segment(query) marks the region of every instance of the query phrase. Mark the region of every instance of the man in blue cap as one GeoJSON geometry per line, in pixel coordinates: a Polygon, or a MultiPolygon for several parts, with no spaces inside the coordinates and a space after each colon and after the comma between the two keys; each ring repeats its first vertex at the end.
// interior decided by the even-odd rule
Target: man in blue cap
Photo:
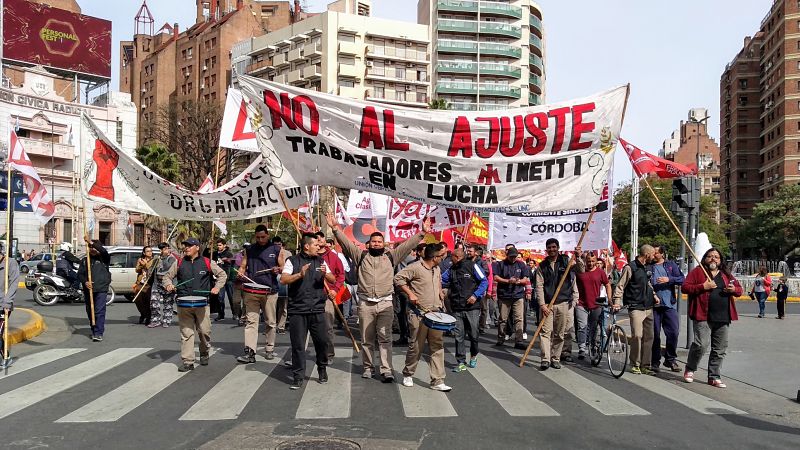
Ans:
{"type": "Polygon", "coordinates": [[[178,319],[181,336],[181,357],[183,364],[178,370],[184,372],[194,369],[194,338],[197,333],[200,340],[200,365],[208,365],[210,348],[211,325],[210,321],[209,294],[217,295],[227,282],[227,275],[216,263],[205,257],[200,257],[200,242],[195,238],[189,238],[183,242],[184,248],[184,257],[170,267],[163,279],[164,288],[168,292],[177,292],[178,319]]]}

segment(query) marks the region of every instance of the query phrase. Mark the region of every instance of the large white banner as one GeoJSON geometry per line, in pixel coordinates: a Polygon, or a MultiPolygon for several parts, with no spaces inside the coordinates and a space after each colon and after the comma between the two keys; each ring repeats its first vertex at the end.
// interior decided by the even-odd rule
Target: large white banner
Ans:
{"type": "Polygon", "coordinates": [[[219,144],[220,147],[246,151],[257,152],[259,151],[255,136],[249,118],[248,120],[246,101],[241,92],[234,88],[229,88],[227,94],[225,108],[221,126],[221,130],[219,144]]]}
{"type": "MultiPolygon", "coordinates": [[[[502,249],[508,244],[514,244],[518,249],[539,250],[546,250],[545,241],[550,238],[558,238],[561,250],[572,250],[577,245],[583,230],[587,225],[587,221],[591,208],[586,209],[572,209],[554,212],[537,212],[512,214],[494,213],[490,214],[489,225],[490,232],[489,245],[491,249],[502,249]]],[[[613,195],[609,187],[613,185],[610,171],[608,181],[604,188],[600,201],[596,206],[596,210],[582,246],[586,250],[597,250],[611,248],[611,238],[613,195]]]]}
{"type": "MultiPolygon", "coordinates": [[[[99,129],[90,117],[82,115],[82,142],[85,147],[86,160],[82,169],[82,194],[96,202],[110,205],[116,208],[176,219],[204,221],[253,218],[284,211],[279,192],[269,176],[267,165],[262,157],[257,158],[245,171],[226,184],[206,193],[199,193],[163,179],[136,159],[124,152],[99,129]]],[[[283,191],[289,208],[296,208],[306,200],[300,187],[283,191]]]]}
{"type": "Polygon", "coordinates": [[[575,208],[589,208],[598,202],[612,161],[621,126],[627,93],[625,86],[583,99],[550,105],[510,109],[503,111],[460,112],[417,109],[349,99],[271,82],[241,75],[239,81],[249,106],[259,148],[267,160],[275,183],[282,188],[319,184],[375,192],[428,204],[468,210],[504,212],[553,211],[575,208]]]}

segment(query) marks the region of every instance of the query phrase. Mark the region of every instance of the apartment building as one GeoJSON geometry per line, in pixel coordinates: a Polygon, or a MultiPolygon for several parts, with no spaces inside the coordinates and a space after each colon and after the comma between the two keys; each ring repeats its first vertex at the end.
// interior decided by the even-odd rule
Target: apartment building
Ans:
{"type": "MultiPolygon", "coordinates": [[[[250,39],[249,61],[244,72],[250,75],[278,82],[357,99],[376,101],[412,107],[427,107],[430,96],[430,80],[429,35],[427,26],[365,16],[369,13],[370,2],[364,0],[356,2],[336,2],[330,5],[328,11],[305,19],[280,30],[250,39]],[[336,8],[343,3],[353,3],[346,13],[337,12],[336,8]]],[[[246,44],[240,44],[236,48],[247,48],[246,44]]]]}
{"type": "Polygon", "coordinates": [[[673,132],[669,138],[665,140],[660,153],[667,159],[688,166],[698,166],[698,174],[702,195],[713,195],[718,198],[720,194],[720,147],[708,133],[707,126],[708,110],[704,108],[693,108],[688,113],[687,121],[681,121],[678,129],[673,132]]]}
{"type": "Polygon", "coordinates": [[[537,3],[529,0],[419,0],[418,5],[418,22],[430,28],[432,46],[431,53],[435,97],[446,100],[451,110],[493,110],[540,104],[544,103],[545,87],[545,47],[542,10],[537,3]]]}

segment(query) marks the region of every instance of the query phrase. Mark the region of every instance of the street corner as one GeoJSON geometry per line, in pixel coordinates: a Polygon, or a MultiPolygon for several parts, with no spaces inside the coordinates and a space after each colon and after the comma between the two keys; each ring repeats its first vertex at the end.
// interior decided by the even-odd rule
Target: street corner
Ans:
{"type": "Polygon", "coordinates": [[[33,338],[43,333],[47,328],[44,319],[40,314],[33,310],[25,308],[15,308],[11,316],[8,338],[9,340],[9,345],[17,344],[33,338]]]}

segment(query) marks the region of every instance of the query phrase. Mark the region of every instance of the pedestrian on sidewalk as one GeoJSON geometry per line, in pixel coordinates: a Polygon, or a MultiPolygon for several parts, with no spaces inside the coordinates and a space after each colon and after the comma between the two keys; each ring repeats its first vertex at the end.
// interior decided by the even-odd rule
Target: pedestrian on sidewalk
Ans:
{"type": "Polygon", "coordinates": [[[445,247],[440,243],[433,243],[426,246],[421,260],[411,264],[397,274],[394,278],[394,284],[406,294],[412,307],[409,311],[409,326],[410,338],[403,371],[403,387],[413,387],[413,377],[422,354],[426,341],[430,351],[430,389],[442,392],[447,392],[453,389],[444,383],[445,376],[444,361],[443,331],[429,328],[421,318],[427,312],[435,312],[442,311],[444,307],[442,292],[440,264],[447,255],[445,247]]]}
{"type": "Polygon", "coordinates": [[[720,388],[727,387],[721,379],[721,366],[727,349],[729,328],[732,321],[739,320],[735,305],[735,298],[741,295],[743,290],[740,284],[731,273],[721,256],[721,252],[715,248],[710,248],[702,257],[702,267],[695,267],[687,276],[682,286],[683,291],[689,295],[688,315],[692,322],[694,340],[691,345],[684,373],[684,381],[691,384],[694,380],[694,373],[703,355],[710,349],[708,361],[708,384],[720,388]],[[706,272],[712,279],[707,279],[706,272]]]}
{"type": "Polygon", "coordinates": [[[178,317],[181,336],[181,353],[182,365],[178,370],[183,373],[194,369],[195,353],[194,349],[195,335],[199,336],[200,343],[199,347],[200,365],[208,365],[211,346],[211,324],[210,319],[209,296],[218,294],[227,280],[227,275],[217,264],[206,257],[200,257],[200,241],[195,238],[189,238],[183,242],[184,248],[184,257],[171,266],[165,278],[166,291],[177,293],[178,317]]]}
{"type": "Polygon", "coordinates": [[[488,280],[480,265],[465,257],[465,252],[463,248],[457,248],[451,253],[452,264],[450,268],[442,274],[442,287],[446,290],[456,321],[455,337],[457,366],[452,371],[460,372],[477,366],[477,359],[479,352],[478,344],[479,336],[478,330],[481,304],[478,299],[484,297],[488,284],[488,280]],[[465,338],[470,342],[470,357],[467,364],[465,338]]]}
{"type": "Polygon", "coordinates": [[[652,350],[651,369],[657,373],[663,356],[664,366],[675,372],[680,372],[680,367],[677,362],[677,348],[680,317],[677,310],[677,303],[676,288],[684,282],[684,276],[676,262],[667,259],[667,250],[663,244],[655,244],[655,261],[651,266],[651,283],[660,301],[658,305],[653,308],[653,318],[654,336],[652,350]],[[662,328],[665,336],[665,347],[662,353],[661,342],[661,332],[662,328]]]}
{"type": "Polygon", "coordinates": [[[92,322],[91,310],[92,298],[94,303],[94,323],[91,327],[91,339],[95,342],[102,341],[105,329],[105,322],[107,295],[111,280],[111,275],[109,269],[110,257],[106,249],[99,240],[90,240],[87,234],[84,238],[87,245],[89,255],[82,260],[78,272],[78,278],[83,287],[83,291],[87,318],[92,322]],[[87,259],[91,259],[91,281],[89,281],[89,271],[87,259]]]}
{"type": "Polygon", "coordinates": [[[613,295],[615,308],[622,304],[628,307],[629,312],[631,333],[630,344],[630,352],[631,372],[635,374],[642,374],[651,375],[652,346],[654,337],[653,318],[653,308],[661,303],[650,282],[651,273],[649,267],[654,258],[655,250],[651,245],[644,244],[640,247],[638,256],[622,269],[621,275],[613,295]]]}
{"type": "MultiPolygon", "coordinates": [[[[3,332],[10,322],[10,315],[14,308],[14,300],[17,292],[19,275],[20,275],[19,266],[16,260],[12,258],[6,258],[4,248],[0,244],[0,283],[4,283],[0,288],[0,308],[2,315],[0,318],[0,353],[4,348],[3,332]],[[6,275],[8,280],[7,286],[5,285],[6,275]]],[[[4,358],[8,355],[4,354],[0,357],[4,358]]]]}
{"type": "Polygon", "coordinates": [[[759,270],[750,293],[751,297],[754,296],[758,303],[759,307],[759,311],[758,318],[763,318],[765,315],[766,300],[770,294],[772,281],[770,276],[767,271],[766,267],[762,266],[759,270]]]}
{"type": "Polygon", "coordinates": [[[319,248],[316,235],[306,232],[301,239],[301,251],[285,260],[279,282],[288,286],[289,299],[288,308],[290,327],[289,331],[292,351],[292,367],[293,381],[289,388],[293,390],[301,389],[304,381],[306,366],[306,339],[309,332],[314,346],[319,383],[327,383],[328,379],[326,368],[330,362],[327,357],[328,341],[327,322],[325,318],[325,304],[328,300],[325,290],[325,283],[333,283],[335,279],[334,275],[328,271],[325,261],[319,255],[319,248]]]}
{"type": "Polygon", "coordinates": [[[787,278],[783,276],[779,278],[779,282],[775,289],[777,300],[777,310],[778,314],[776,318],[779,319],[785,319],[785,307],[787,300],[789,292],[788,286],[786,284],[787,278]]]}
{"type": "Polygon", "coordinates": [[[147,328],[165,327],[169,327],[173,319],[176,293],[165,290],[166,283],[165,277],[170,268],[177,262],[177,258],[173,256],[171,246],[167,242],[163,242],[158,245],[160,253],[160,260],[155,268],[150,308],[151,312],[150,322],[147,328]]]}

